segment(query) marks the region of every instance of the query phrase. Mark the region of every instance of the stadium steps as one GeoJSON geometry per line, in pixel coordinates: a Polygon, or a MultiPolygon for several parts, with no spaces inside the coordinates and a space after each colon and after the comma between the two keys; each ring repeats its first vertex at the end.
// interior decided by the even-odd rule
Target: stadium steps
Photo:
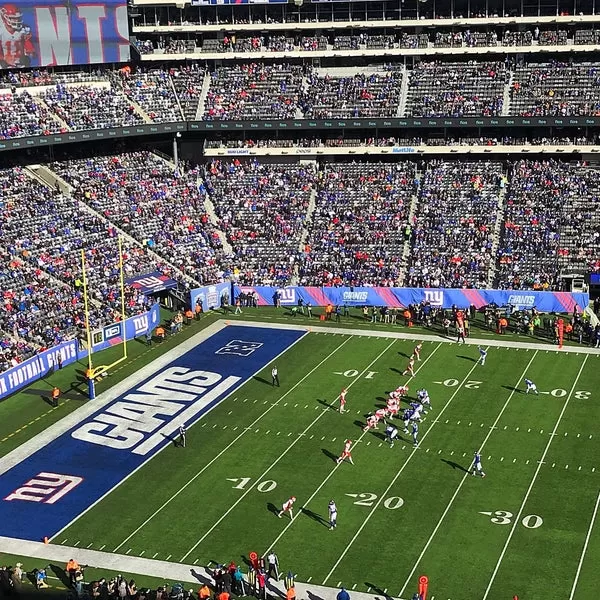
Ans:
{"type": "Polygon", "coordinates": [[[58,189],[62,193],[70,197],[74,191],[74,188],[62,178],[46,166],[44,165],[34,164],[28,166],[24,169],[27,174],[41,184],[52,189],[58,189]]]}
{"type": "MultiPolygon", "coordinates": [[[[214,205],[209,195],[206,193],[204,201],[204,207],[209,217],[211,223],[215,228],[218,236],[222,244],[223,250],[227,256],[233,256],[234,252],[232,247],[227,238],[226,234],[220,229],[218,216],[217,216],[214,205]]],[[[198,183],[201,183],[200,178],[198,183]]]]}
{"type": "Polygon", "coordinates": [[[67,122],[57,115],[55,111],[47,105],[45,101],[41,97],[37,95],[31,94],[32,101],[40,106],[44,112],[46,112],[51,116],[53,120],[57,121],[65,131],[72,131],[67,122]]]}
{"type": "MultiPolygon", "coordinates": [[[[404,245],[401,258],[401,266],[402,272],[400,285],[403,285],[405,279],[410,257],[412,245],[412,236],[410,236],[404,240],[404,245]]],[[[423,178],[423,172],[417,171],[415,177],[419,182],[417,189],[411,198],[411,203],[409,208],[408,221],[412,228],[413,219],[416,213],[419,201],[419,194],[421,182],[423,178]]]]}
{"type": "Polygon", "coordinates": [[[176,100],[179,111],[179,115],[174,121],[185,120],[185,116],[179,98],[172,76],[169,73],[168,79],[173,93],[176,100]]]}
{"type": "Polygon", "coordinates": [[[196,121],[201,121],[205,111],[205,104],[211,81],[211,77],[209,73],[205,73],[204,77],[199,100],[195,118],[196,121]]]}
{"type": "MultiPolygon", "coordinates": [[[[504,177],[504,187],[500,189],[498,196],[498,211],[496,221],[494,226],[493,239],[491,253],[491,257],[497,257],[499,245],[501,240],[503,231],[502,227],[505,219],[506,204],[506,200],[509,184],[508,177],[505,173],[504,177]]],[[[493,288],[496,276],[497,266],[497,260],[493,260],[491,263],[487,281],[487,288],[493,288]]]]}
{"type": "MultiPolygon", "coordinates": [[[[142,248],[155,262],[168,265],[176,273],[180,275],[182,280],[189,280],[190,276],[184,273],[174,264],[165,257],[160,255],[153,251],[141,242],[122,229],[115,223],[88,205],[85,201],[81,200],[78,205],[81,209],[93,215],[102,221],[109,223],[112,228],[117,231],[119,235],[122,239],[126,240],[132,245],[142,248]]],[[[25,170],[29,176],[51,189],[56,189],[57,182],[61,192],[66,196],[75,198],[75,188],[69,184],[57,174],[48,167],[44,165],[31,165],[25,168],[25,170]]]]}
{"type": "Polygon", "coordinates": [[[409,76],[405,66],[403,66],[402,71],[402,78],[400,100],[398,110],[397,117],[404,117],[406,112],[406,107],[408,99],[408,90],[409,76]]]}
{"type": "Polygon", "coordinates": [[[510,92],[512,88],[514,76],[514,71],[510,70],[509,73],[509,79],[504,88],[503,101],[503,105],[502,109],[501,116],[508,116],[512,113],[510,111],[511,105],[511,96],[510,92]]]}

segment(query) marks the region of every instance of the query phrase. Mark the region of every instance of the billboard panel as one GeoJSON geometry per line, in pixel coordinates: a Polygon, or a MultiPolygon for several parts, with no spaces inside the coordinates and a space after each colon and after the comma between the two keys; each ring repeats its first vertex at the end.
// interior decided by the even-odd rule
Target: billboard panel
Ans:
{"type": "Polygon", "coordinates": [[[7,2],[0,0],[0,68],[9,69],[26,67],[105,63],[110,62],[125,62],[129,60],[130,50],[126,0],[15,0],[7,2]]]}

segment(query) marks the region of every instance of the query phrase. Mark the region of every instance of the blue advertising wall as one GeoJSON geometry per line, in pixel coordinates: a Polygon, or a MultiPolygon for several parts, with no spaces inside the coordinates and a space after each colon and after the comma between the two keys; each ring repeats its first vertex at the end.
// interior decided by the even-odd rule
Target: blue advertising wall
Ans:
{"type": "MultiPolygon", "coordinates": [[[[0,400],[20,389],[44,377],[59,365],[59,355],[62,359],[62,365],[66,366],[87,355],[87,350],[79,348],[79,340],[70,340],[37,355],[13,368],[0,374],[0,400]]],[[[132,339],[154,329],[160,321],[160,304],[154,304],[148,312],[128,318],[126,324],[127,339],[132,339]]],[[[92,352],[97,352],[123,342],[123,323],[119,322],[106,326],[99,330],[92,332],[92,352]]]]}
{"type": "Polygon", "coordinates": [[[39,541],[44,536],[52,537],[171,442],[180,425],[191,426],[207,412],[275,358],[305,335],[304,331],[235,326],[225,328],[193,348],[95,412],[0,476],[0,535],[39,541]]]}
{"type": "Polygon", "coordinates": [[[11,36],[11,48],[7,49],[4,42],[0,41],[2,67],[7,68],[125,62],[129,61],[130,49],[126,0],[71,0],[67,3],[63,0],[14,0],[9,3],[0,3],[0,8],[10,13],[10,20],[16,27],[11,36]]]}
{"type": "Polygon", "coordinates": [[[229,304],[232,304],[231,293],[231,285],[229,282],[225,282],[193,289],[190,291],[191,301],[191,308],[193,312],[196,305],[200,301],[204,312],[214,308],[219,308],[221,304],[221,299],[226,299],[229,304]]]}
{"type": "Polygon", "coordinates": [[[590,296],[586,293],[552,292],[469,289],[437,288],[342,287],[287,287],[283,288],[239,286],[235,285],[234,292],[236,296],[241,292],[255,292],[258,296],[258,305],[273,305],[276,291],[280,296],[282,305],[296,305],[300,298],[306,303],[310,302],[313,306],[338,305],[347,304],[357,306],[384,306],[400,308],[425,301],[436,307],[450,308],[454,305],[461,308],[466,308],[472,304],[479,308],[494,303],[500,306],[512,305],[520,309],[529,309],[534,307],[541,312],[572,312],[577,305],[580,313],[588,304],[590,296]]]}

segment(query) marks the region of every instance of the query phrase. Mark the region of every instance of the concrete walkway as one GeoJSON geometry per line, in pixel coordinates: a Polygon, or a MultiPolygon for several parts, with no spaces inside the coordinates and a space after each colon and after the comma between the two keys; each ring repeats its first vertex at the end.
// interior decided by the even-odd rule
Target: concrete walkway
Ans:
{"type": "MultiPolygon", "coordinates": [[[[203,567],[149,559],[71,547],[0,537],[0,548],[7,553],[54,561],[61,565],[73,558],[80,564],[100,569],[143,575],[164,579],[168,583],[180,582],[196,591],[199,586],[204,583],[212,584],[213,580],[209,570],[203,567]]],[[[296,582],[296,595],[298,600],[335,600],[339,589],[304,583],[296,582]]],[[[352,600],[392,600],[383,591],[378,595],[349,590],[352,600]]],[[[282,582],[268,584],[268,593],[273,598],[286,598],[285,589],[282,582]]]]}

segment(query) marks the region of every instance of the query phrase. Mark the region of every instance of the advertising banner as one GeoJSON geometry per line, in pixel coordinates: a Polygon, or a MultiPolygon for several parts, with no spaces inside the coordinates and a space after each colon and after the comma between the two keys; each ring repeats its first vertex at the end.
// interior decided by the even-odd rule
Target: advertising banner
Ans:
{"type": "Polygon", "coordinates": [[[61,0],[14,0],[7,2],[0,1],[0,68],[9,68],[125,62],[129,60],[130,48],[126,0],[61,0]]]}
{"type": "Polygon", "coordinates": [[[440,288],[400,288],[378,287],[288,287],[281,288],[264,286],[253,287],[235,285],[235,294],[252,292],[258,294],[258,306],[275,305],[277,294],[282,306],[296,305],[301,297],[305,304],[310,303],[314,306],[324,306],[328,304],[356,306],[384,306],[400,308],[425,301],[435,307],[450,308],[454,305],[460,308],[466,308],[472,304],[479,308],[493,303],[499,306],[511,305],[519,309],[530,309],[534,307],[540,312],[572,312],[577,305],[580,313],[589,304],[589,294],[585,293],[502,290],[440,288]]]}
{"type": "Polygon", "coordinates": [[[220,307],[222,303],[231,304],[231,284],[228,282],[224,282],[213,285],[193,289],[190,291],[191,299],[191,308],[193,312],[198,301],[202,306],[203,312],[220,307]]]}
{"type": "Polygon", "coordinates": [[[132,287],[141,291],[145,295],[150,295],[154,293],[177,288],[177,282],[164,275],[159,270],[154,272],[140,275],[127,279],[126,283],[132,287]]]}
{"type": "MultiPolygon", "coordinates": [[[[70,340],[37,355],[0,374],[0,400],[42,378],[61,365],[66,366],[80,359],[87,357],[87,351],[83,348],[79,348],[79,340],[70,340]]],[[[156,327],[160,320],[160,304],[155,304],[148,312],[128,318],[126,322],[127,340],[132,339],[145,334],[156,327]]],[[[97,352],[123,342],[123,322],[110,324],[92,333],[92,352],[97,352]]]]}
{"type": "Polygon", "coordinates": [[[86,355],[85,350],[79,350],[79,344],[78,340],[72,340],[63,343],[35,356],[0,374],[0,400],[5,397],[26,386],[36,381],[41,379],[60,366],[66,366],[78,360],[80,355],[86,355]]]}
{"type": "Polygon", "coordinates": [[[107,325],[102,328],[92,332],[92,351],[95,352],[117,345],[123,342],[123,327],[125,322],[125,331],[128,340],[144,335],[149,331],[153,330],[160,323],[160,305],[157,303],[151,307],[149,311],[135,316],[130,317],[124,322],[118,322],[107,325]]]}

